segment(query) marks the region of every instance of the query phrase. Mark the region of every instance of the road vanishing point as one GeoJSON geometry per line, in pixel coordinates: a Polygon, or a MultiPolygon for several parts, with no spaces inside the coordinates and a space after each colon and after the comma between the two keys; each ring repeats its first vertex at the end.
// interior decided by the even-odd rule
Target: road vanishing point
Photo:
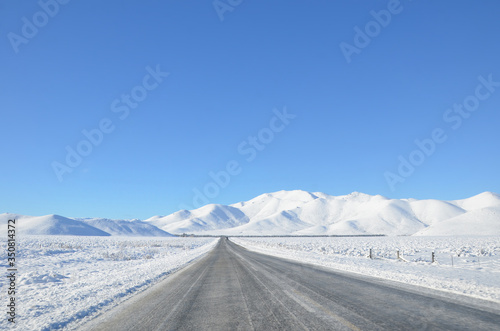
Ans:
{"type": "Polygon", "coordinates": [[[223,237],[214,249],[203,257],[169,276],[158,284],[126,301],[82,326],[83,330],[253,330],[483,330],[500,330],[500,304],[361,275],[348,273],[256,253],[245,249],[223,237]]]}

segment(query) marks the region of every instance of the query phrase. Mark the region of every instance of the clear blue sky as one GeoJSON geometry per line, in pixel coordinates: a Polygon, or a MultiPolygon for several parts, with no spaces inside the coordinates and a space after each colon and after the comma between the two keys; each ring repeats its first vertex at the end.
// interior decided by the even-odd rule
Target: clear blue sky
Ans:
{"type": "Polygon", "coordinates": [[[500,192],[500,86],[500,4],[497,0],[483,1],[378,1],[240,1],[219,1],[217,10],[212,1],[72,1],[54,6],[55,1],[45,1],[47,14],[38,2],[0,0],[0,106],[2,129],[0,144],[0,211],[34,215],[54,213],[74,217],[144,218],[172,213],[183,207],[197,207],[204,202],[228,204],[250,199],[265,192],[298,189],[342,195],[356,191],[396,198],[462,199],[485,191],[500,192]],[[436,129],[435,148],[428,144],[420,152],[415,139],[428,143],[436,129]],[[215,181],[209,174],[227,170],[231,172],[215,181]],[[290,118],[281,121],[276,115],[285,109],[290,118]],[[411,158],[415,166],[400,165],[411,158]],[[80,154],[68,158],[68,149],[80,154]],[[485,85],[479,78],[494,81],[485,85]],[[370,11],[378,13],[379,24],[370,11]],[[83,131],[94,133],[91,140],[83,131]]]}

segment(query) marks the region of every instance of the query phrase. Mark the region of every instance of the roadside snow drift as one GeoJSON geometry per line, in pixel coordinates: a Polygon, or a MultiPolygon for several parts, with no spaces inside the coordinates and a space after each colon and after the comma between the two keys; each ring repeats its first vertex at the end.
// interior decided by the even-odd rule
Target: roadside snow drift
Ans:
{"type": "Polygon", "coordinates": [[[409,284],[422,286],[493,301],[500,303],[500,237],[480,236],[482,237],[369,237],[297,238],[230,238],[230,240],[250,250],[270,255],[362,274],[409,284]],[[433,251],[435,260],[431,263],[433,251]],[[372,260],[369,258],[371,249],[372,260]]]}
{"type": "MultiPolygon", "coordinates": [[[[104,310],[114,307],[128,297],[154,285],[166,276],[206,253],[214,247],[218,239],[210,238],[150,238],[53,236],[27,236],[18,238],[17,260],[18,272],[16,299],[16,322],[17,330],[54,330],[68,327],[72,328],[104,310]]],[[[8,277],[0,277],[1,293],[7,294],[8,277]]],[[[3,317],[0,321],[0,330],[7,330],[12,325],[3,317]]],[[[8,266],[2,265],[4,271],[8,266]]],[[[8,261],[4,255],[3,261],[8,261]]]]}

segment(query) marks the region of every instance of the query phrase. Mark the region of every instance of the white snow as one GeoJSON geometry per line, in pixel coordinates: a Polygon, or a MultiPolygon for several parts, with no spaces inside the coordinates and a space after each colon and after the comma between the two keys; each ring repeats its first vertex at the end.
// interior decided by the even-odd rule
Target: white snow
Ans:
{"type": "Polygon", "coordinates": [[[77,219],[89,225],[106,232],[113,236],[163,236],[167,237],[173,235],[160,229],[153,225],[139,220],[114,220],[102,218],[84,218],[82,219],[77,219]]]}
{"type": "Polygon", "coordinates": [[[447,291],[493,301],[500,302],[500,236],[480,237],[453,237],[366,237],[292,238],[288,237],[278,238],[229,238],[234,242],[251,250],[270,255],[362,274],[425,287],[447,291]],[[432,252],[435,252],[435,263],[431,263],[432,252]],[[396,258],[399,249],[401,260],[396,258]],[[373,259],[369,258],[371,248],[373,259]]]}
{"type": "MultiPolygon", "coordinates": [[[[68,235],[91,236],[147,236],[151,237],[156,236],[172,236],[172,235],[148,223],[143,222],[139,220],[113,220],[101,218],[69,218],[58,215],[32,216],[21,215],[17,214],[4,213],[0,215],[0,224],[7,224],[8,220],[16,219],[16,231],[22,235],[68,235]]],[[[0,234],[5,236],[7,227],[5,226],[0,228],[0,234]]]]}
{"type": "MultiPolygon", "coordinates": [[[[86,219],[69,218],[57,215],[29,216],[14,214],[0,214],[0,236],[5,239],[8,219],[16,219],[17,261],[19,275],[16,294],[18,330],[50,330],[76,325],[82,320],[116,305],[131,295],[148,287],[182,266],[214,248],[217,239],[166,237],[173,233],[191,233],[224,235],[343,234],[385,234],[391,237],[273,238],[231,238],[236,242],[250,249],[269,254],[416,285],[445,290],[500,302],[500,195],[486,192],[467,199],[451,201],[403,199],[389,199],[379,195],[373,196],[356,192],[343,196],[331,196],[326,194],[301,191],[280,191],[261,195],[251,200],[227,206],[211,204],[192,211],[183,210],[167,216],[155,216],[145,221],[133,220],[86,219]],[[431,252],[435,252],[437,263],[431,263],[431,252]],[[371,248],[375,259],[367,258],[371,248]],[[399,249],[402,259],[395,259],[399,249]]],[[[0,277],[1,299],[6,307],[7,277],[0,277]]],[[[7,258],[5,249],[0,265],[7,271],[7,258]]],[[[7,319],[0,319],[0,330],[7,327],[7,319]]]]}
{"type": "MultiPolygon", "coordinates": [[[[17,330],[51,330],[78,325],[84,319],[117,305],[129,296],[145,289],[156,283],[166,276],[207,252],[214,247],[218,239],[210,238],[145,237],[141,238],[110,237],[52,236],[18,236],[17,241],[17,264],[19,277],[16,286],[17,330]]],[[[1,300],[5,316],[7,311],[7,277],[0,277],[1,300]]],[[[0,321],[0,330],[13,326],[3,317],[0,321]]],[[[4,250],[0,267],[7,271],[7,258],[4,250]]]]}
{"type": "Polygon", "coordinates": [[[374,196],[356,192],[342,196],[331,196],[320,192],[312,193],[299,190],[295,191],[281,191],[261,195],[249,201],[233,204],[229,206],[219,205],[208,205],[192,211],[185,210],[166,216],[156,216],[144,221],[171,233],[184,233],[230,235],[282,235],[286,234],[303,235],[319,234],[336,235],[376,234],[395,235],[500,235],[500,196],[494,193],[486,192],[467,199],[452,201],[404,199],[391,199],[378,195],[374,196]]]}
{"type": "MultiPolygon", "coordinates": [[[[488,191],[467,199],[451,201],[404,199],[391,199],[378,195],[374,196],[357,192],[342,196],[332,196],[318,192],[313,193],[297,190],[263,194],[249,201],[236,203],[231,205],[210,204],[194,210],[182,210],[167,216],[154,216],[144,221],[136,220],[113,220],[101,218],[69,218],[57,215],[36,216],[27,216],[15,214],[0,214],[0,223],[13,218],[18,220],[19,233],[39,235],[166,236],[185,233],[196,234],[225,235],[352,235],[366,234],[439,236],[448,235],[500,235],[500,195],[488,191]]],[[[6,228],[1,228],[0,233],[4,233],[6,228]]]]}
{"type": "Polygon", "coordinates": [[[493,235],[491,234],[500,235],[500,208],[487,207],[485,208],[471,211],[440,222],[432,225],[414,234],[416,236],[422,235],[427,236],[447,234],[448,235],[462,235],[466,234],[481,235],[493,235]]]}
{"type": "Polygon", "coordinates": [[[189,232],[189,233],[230,228],[235,227],[248,222],[248,218],[243,212],[238,209],[233,207],[214,204],[210,204],[192,211],[182,210],[167,216],[155,216],[144,221],[151,224],[152,224],[168,232],[170,228],[178,234],[189,232]]]}
{"type": "MultiPolygon", "coordinates": [[[[4,213],[0,215],[0,224],[7,224],[8,220],[16,220],[15,228],[18,234],[22,233],[24,235],[70,235],[93,236],[109,236],[110,234],[77,220],[72,219],[57,215],[34,216],[30,216],[15,214],[4,213]]],[[[5,236],[6,232],[7,226],[3,226],[0,230],[0,233],[5,236]]]]}

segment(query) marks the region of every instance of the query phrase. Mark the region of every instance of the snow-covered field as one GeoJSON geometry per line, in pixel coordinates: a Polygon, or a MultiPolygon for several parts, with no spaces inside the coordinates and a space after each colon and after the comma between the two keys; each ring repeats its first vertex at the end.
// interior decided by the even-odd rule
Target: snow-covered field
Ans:
{"type": "Polygon", "coordinates": [[[462,294],[493,301],[500,302],[500,236],[492,237],[356,237],[302,238],[229,238],[234,242],[251,250],[271,255],[377,277],[462,294]],[[435,263],[432,263],[432,252],[435,252],[435,263]],[[372,259],[368,258],[372,249],[372,259]],[[396,258],[399,250],[400,259],[396,258]]]}
{"type": "MultiPolygon", "coordinates": [[[[18,330],[50,330],[76,327],[86,318],[115,306],[132,295],[146,289],[185,264],[201,256],[214,247],[218,239],[212,238],[140,237],[27,236],[23,236],[17,240],[17,265],[20,277],[16,280],[16,325],[18,330]]],[[[399,237],[263,238],[230,238],[235,242],[252,250],[268,254],[401,282],[463,294],[493,301],[500,302],[500,236],[488,237],[399,237]],[[431,263],[433,251],[436,263],[431,263]],[[396,259],[398,250],[401,259],[396,259]],[[371,248],[373,259],[369,258],[371,248]]],[[[7,277],[0,277],[0,301],[6,312],[7,296],[7,277]]],[[[0,322],[0,329],[7,329],[13,326],[4,317],[0,322]]],[[[7,270],[5,251],[0,266],[7,270]]]]}
{"type": "MultiPolygon", "coordinates": [[[[24,236],[17,241],[17,264],[19,275],[16,286],[16,326],[18,330],[52,330],[76,325],[83,318],[114,306],[133,294],[143,290],[156,283],[165,276],[207,252],[214,247],[218,239],[214,238],[152,238],[51,236],[24,236]]],[[[7,277],[0,277],[1,291],[0,300],[4,316],[7,311],[7,277]]],[[[7,329],[13,325],[3,317],[0,321],[0,329],[7,329]]],[[[1,267],[6,271],[7,258],[4,250],[1,267]]]]}

